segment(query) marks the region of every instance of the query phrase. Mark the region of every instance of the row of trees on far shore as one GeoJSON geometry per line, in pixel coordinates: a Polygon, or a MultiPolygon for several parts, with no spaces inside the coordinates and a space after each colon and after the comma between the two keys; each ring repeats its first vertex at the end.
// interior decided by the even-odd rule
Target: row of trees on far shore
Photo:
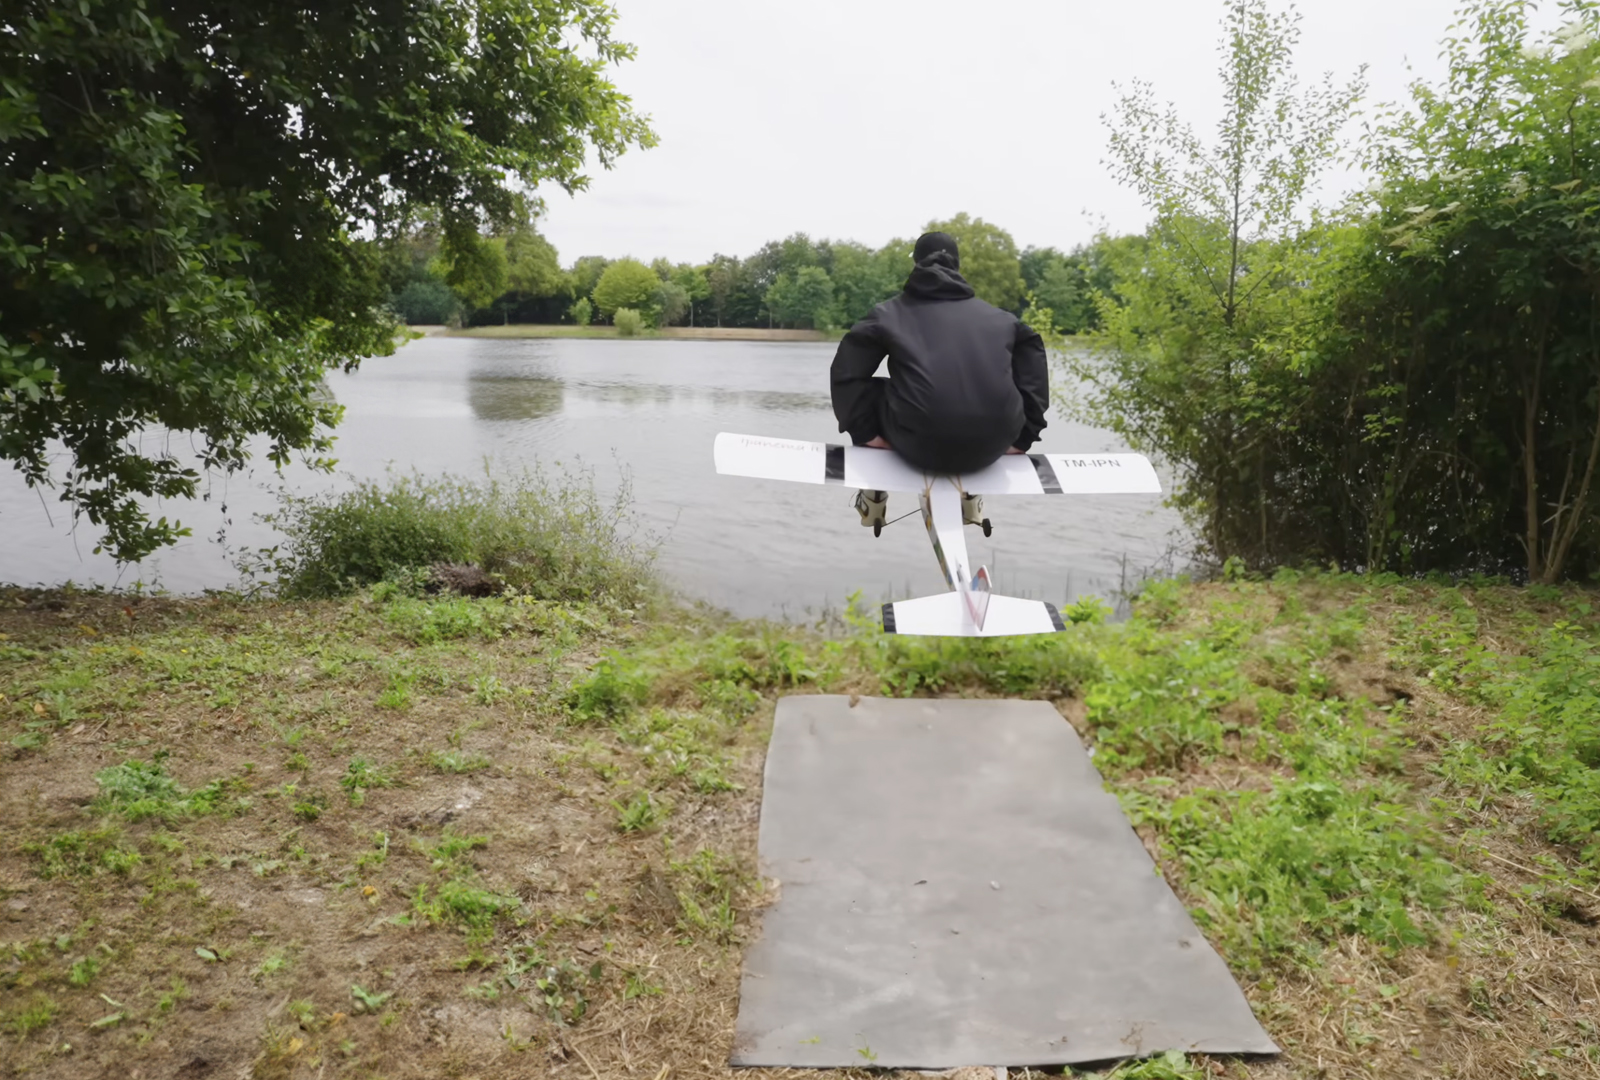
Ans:
{"type": "MultiPolygon", "coordinates": [[[[848,326],[900,290],[910,272],[912,240],[897,238],[875,248],[853,241],[814,240],[802,232],[770,242],[745,258],[718,254],[705,264],[584,256],[563,268],[555,248],[530,225],[522,225],[447,253],[439,229],[427,223],[388,247],[388,264],[395,310],[409,323],[610,323],[619,310],[636,310],[649,325],[806,328],[826,331],[848,326]]],[[[961,242],[963,272],[983,299],[1029,318],[1046,321],[1057,334],[1079,334],[1099,327],[1095,295],[1111,289],[1118,250],[1140,240],[1103,237],[1065,253],[1051,246],[1019,249],[1008,231],[964,213],[925,226],[951,233],[961,242]]]]}

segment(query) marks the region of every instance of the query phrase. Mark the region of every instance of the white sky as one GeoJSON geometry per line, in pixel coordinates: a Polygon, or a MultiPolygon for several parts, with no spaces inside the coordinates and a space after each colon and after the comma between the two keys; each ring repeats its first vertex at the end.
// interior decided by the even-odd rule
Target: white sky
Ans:
{"type": "MultiPolygon", "coordinates": [[[[1105,131],[1100,119],[1116,99],[1113,82],[1145,78],[1198,125],[1211,124],[1218,111],[1217,63],[1223,0],[758,0],[618,0],[620,38],[638,45],[638,59],[613,71],[619,85],[652,120],[661,145],[625,155],[611,173],[595,170],[590,190],[573,197],[553,188],[542,227],[567,263],[584,254],[703,261],[718,252],[742,256],[793,232],[879,244],[894,236],[914,236],[927,220],[966,211],[1009,229],[1020,245],[1068,247],[1088,239],[1101,221],[1117,232],[1142,229],[1147,217],[1134,194],[1118,186],[1104,167],[1105,131]]],[[[1453,21],[1456,0],[1301,0],[1303,35],[1297,66],[1304,84],[1331,70],[1341,82],[1368,64],[1368,105],[1401,99],[1411,78],[1440,74],[1439,42],[1453,21]]],[[[1357,182],[1346,172],[1333,186],[1357,182]]]]}

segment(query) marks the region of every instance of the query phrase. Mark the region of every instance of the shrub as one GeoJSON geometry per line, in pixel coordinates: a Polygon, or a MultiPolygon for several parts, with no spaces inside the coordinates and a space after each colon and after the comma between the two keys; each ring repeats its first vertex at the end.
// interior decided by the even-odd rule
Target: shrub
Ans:
{"type": "Polygon", "coordinates": [[[286,538],[281,545],[244,562],[247,575],[272,572],[281,595],[304,598],[340,595],[387,579],[419,583],[424,569],[438,562],[474,563],[525,595],[553,601],[607,599],[630,606],[643,601],[651,587],[649,548],[635,545],[626,484],[609,506],[602,502],[587,479],[566,478],[552,485],[538,472],[522,472],[503,478],[487,475],[479,481],[456,477],[391,476],[382,482],[364,481],[344,493],[309,496],[283,494],[280,509],[267,518],[286,538]]]}
{"type": "Polygon", "coordinates": [[[401,318],[408,324],[447,324],[458,314],[460,305],[454,294],[441,280],[431,279],[411,281],[394,298],[392,305],[401,318]]]}
{"type": "Polygon", "coordinates": [[[569,307],[568,312],[574,323],[579,326],[588,326],[592,320],[593,312],[592,304],[587,297],[581,297],[569,307]]]}
{"type": "Polygon", "coordinates": [[[640,312],[629,308],[621,308],[616,311],[614,317],[614,323],[620,336],[627,337],[633,337],[639,335],[644,327],[644,318],[640,312]]]}

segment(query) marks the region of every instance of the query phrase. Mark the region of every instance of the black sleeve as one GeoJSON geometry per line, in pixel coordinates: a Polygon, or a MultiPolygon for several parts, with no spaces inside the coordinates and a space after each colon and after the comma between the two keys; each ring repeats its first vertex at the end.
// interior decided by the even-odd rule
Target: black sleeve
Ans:
{"type": "Polygon", "coordinates": [[[1047,354],[1041,336],[1019,319],[1012,356],[1013,379],[1022,396],[1025,420],[1015,445],[1020,450],[1028,450],[1037,440],[1041,432],[1047,425],[1045,414],[1050,402],[1048,363],[1047,354]]]}
{"type": "Polygon", "coordinates": [[[863,444],[882,434],[878,412],[879,394],[874,393],[874,375],[887,352],[874,313],[861,320],[846,333],[837,350],[831,369],[831,391],[833,407],[841,432],[848,432],[855,445],[863,444]]]}

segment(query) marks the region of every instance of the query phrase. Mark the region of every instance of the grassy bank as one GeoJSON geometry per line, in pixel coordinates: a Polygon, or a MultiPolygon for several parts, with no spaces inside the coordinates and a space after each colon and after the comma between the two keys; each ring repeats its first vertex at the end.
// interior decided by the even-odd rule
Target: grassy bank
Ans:
{"type": "Polygon", "coordinates": [[[4,1075],[484,1076],[517,1073],[602,1077],[724,1075],[741,953],[764,899],[753,858],[763,740],[776,696],[787,693],[998,695],[1050,699],[1084,736],[1167,876],[1227,960],[1286,1057],[1274,1063],[1175,1059],[1124,1069],[1122,1077],[1592,1076],[1600,1071],[1596,701],[1600,623],[1589,594],[1285,577],[1275,582],[1152,587],[1130,623],[1005,644],[931,643],[881,636],[868,625],[834,636],[612,602],[416,597],[384,585],[331,601],[182,600],[7,591],[0,606],[0,810],[8,826],[0,855],[4,1075]]]}
{"type": "MultiPolygon", "coordinates": [[[[806,330],[749,328],[688,327],[666,327],[645,331],[630,340],[698,340],[808,342],[838,341],[840,334],[806,330]]],[[[501,338],[621,338],[616,327],[608,325],[578,326],[574,325],[512,324],[473,327],[446,332],[451,336],[501,338]]]]}

